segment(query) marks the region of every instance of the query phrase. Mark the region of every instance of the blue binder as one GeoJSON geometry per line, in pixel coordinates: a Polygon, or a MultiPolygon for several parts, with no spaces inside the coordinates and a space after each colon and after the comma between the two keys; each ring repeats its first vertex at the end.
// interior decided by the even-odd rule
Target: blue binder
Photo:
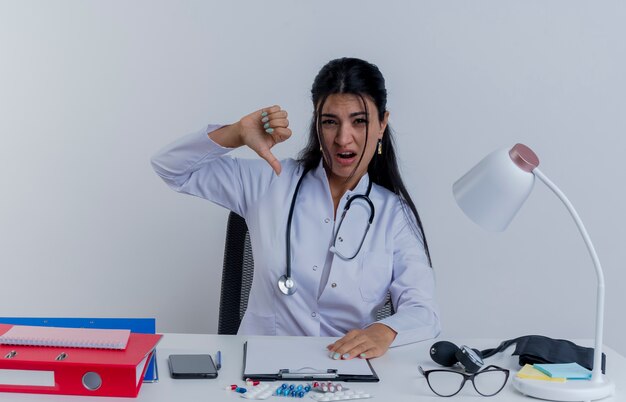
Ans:
{"type": "MultiPolygon", "coordinates": [[[[57,317],[53,318],[33,317],[0,317],[0,323],[16,325],[46,326],[53,327],[82,328],[113,329],[128,329],[132,332],[153,334],[156,333],[156,318],[65,318],[57,317]]],[[[145,373],[144,382],[158,382],[158,370],[156,362],[156,349],[145,373]]]]}

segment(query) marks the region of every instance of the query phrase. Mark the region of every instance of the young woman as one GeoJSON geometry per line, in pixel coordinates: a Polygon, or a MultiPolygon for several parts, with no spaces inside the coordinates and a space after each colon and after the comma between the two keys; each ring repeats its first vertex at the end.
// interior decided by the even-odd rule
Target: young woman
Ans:
{"type": "Polygon", "coordinates": [[[342,337],[328,347],[332,358],[372,358],[384,354],[389,347],[432,338],[438,335],[440,327],[434,296],[434,280],[427,243],[417,210],[403,183],[398,169],[386,103],[385,80],[376,66],[360,59],[344,58],[331,61],[322,68],[311,87],[314,111],[307,145],[296,159],[276,160],[270,148],[291,137],[287,112],[279,106],[267,107],[247,115],[234,124],[225,126],[210,125],[201,131],[184,137],[159,152],[151,161],[155,170],[173,190],[208,199],[244,217],[248,225],[255,264],[254,276],[247,309],[239,330],[239,334],[333,336],[342,337]],[[253,149],[262,159],[248,160],[229,157],[227,152],[242,145],[253,149]],[[375,314],[389,291],[395,313],[376,323],[375,314]]]}

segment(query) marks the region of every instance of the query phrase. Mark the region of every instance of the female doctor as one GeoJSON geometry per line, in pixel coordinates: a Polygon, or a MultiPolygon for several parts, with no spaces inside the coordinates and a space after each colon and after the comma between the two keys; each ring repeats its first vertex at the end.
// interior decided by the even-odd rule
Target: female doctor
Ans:
{"type": "Polygon", "coordinates": [[[331,61],[322,68],[313,82],[312,95],[314,111],[307,145],[296,159],[277,160],[271,152],[272,147],[291,137],[287,112],[279,106],[267,107],[248,114],[232,125],[214,125],[182,138],[160,151],[152,160],[153,169],[174,190],[210,200],[244,217],[248,226],[255,266],[247,309],[239,329],[239,334],[324,336],[341,337],[327,348],[334,359],[371,358],[385,354],[387,348],[436,337],[441,329],[434,299],[434,279],[425,236],[419,216],[399,174],[386,105],[386,90],[383,76],[375,65],[356,58],[343,58],[331,61]],[[245,145],[256,152],[262,159],[248,160],[229,157],[228,151],[245,145]],[[376,322],[375,315],[389,291],[395,312],[392,316],[376,322]]]}

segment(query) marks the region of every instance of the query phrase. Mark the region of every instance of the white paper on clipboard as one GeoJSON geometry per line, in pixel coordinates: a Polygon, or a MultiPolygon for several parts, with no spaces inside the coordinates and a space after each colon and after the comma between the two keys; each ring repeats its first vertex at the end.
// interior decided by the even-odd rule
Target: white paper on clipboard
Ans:
{"type": "Polygon", "coordinates": [[[251,337],[247,342],[245,369],[245,375],[260,375],[275,374],[283,370],[289,370],[293,372],[324,372],[328,370],[336,370],[339,375],[355,375],[372,376],[373,373],[366,359],[357,358],[346,360],[335,360],[329,357],[329,350],[325,347],[340,338],[324,337],[282,337],[268,336],[266,337],[251,337]]]}

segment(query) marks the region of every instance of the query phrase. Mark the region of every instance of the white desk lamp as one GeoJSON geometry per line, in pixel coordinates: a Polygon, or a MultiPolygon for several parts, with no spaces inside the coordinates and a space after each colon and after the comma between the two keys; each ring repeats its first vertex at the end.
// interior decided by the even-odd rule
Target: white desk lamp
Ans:
{"type": "Polygon", "coordinates": [[[469,218],[486,230],[495,231],[505,230],[532,190],[535,176],[545,183],[565,205],[576,223],[593,261],[597,276],[597,295],[594,354],[592,376],[590,380],[571,380],[563,383],[528,379],[513,378],[513,386],[523,394],[537,398],[558,401],[590,401],[604,398],[614,394],[615,385],[601,372],[604,302],[604,280],[602,268],[592,243],[584,226],[573,206],[562,192],[537,168],[539,161],[535,153],[524,144],[516,144],[513,148],[498,150],[488,155],[453,185],[453,192],[459,206],[469,218]]]}

